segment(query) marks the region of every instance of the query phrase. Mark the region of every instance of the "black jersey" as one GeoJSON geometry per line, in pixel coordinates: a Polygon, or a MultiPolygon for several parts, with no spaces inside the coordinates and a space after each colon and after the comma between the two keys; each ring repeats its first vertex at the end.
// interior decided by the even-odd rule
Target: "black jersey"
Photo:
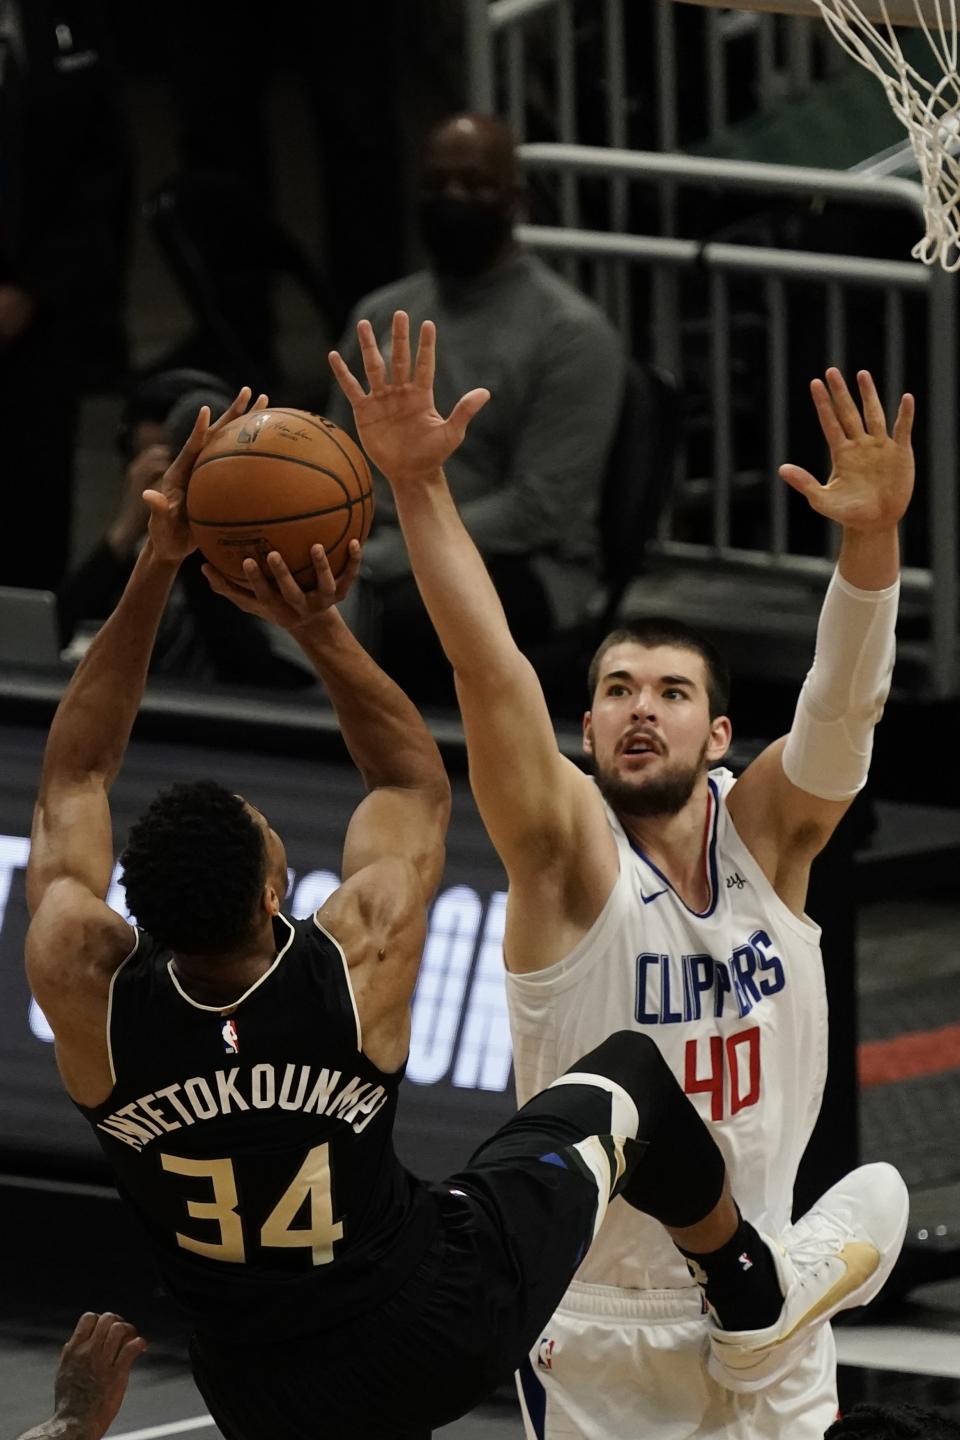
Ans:
{"type": "Polygon", "coordinates": [[[401,1071],[385,1075],[362,1054],[359,1022],[344,954],[314,918],[293,922],[279,915],[274,922],[278,953],[271,969],[234,1004],[221,1010],[191,1000],[177,980],[170,953],[141,931],[136,949],[114,977],[108,1027],[114,1090],[95,1110],[82,1107],[115,1173],[120,1191],[144,1223],[168,1288],[202,1332],[240,1339],[287,1336],[335,1325],[380,1303],[413,1271],[430,1243],[436,1223],[435,1202],[428,1190],[395,1159],[392,1136],[401,1071]]]}

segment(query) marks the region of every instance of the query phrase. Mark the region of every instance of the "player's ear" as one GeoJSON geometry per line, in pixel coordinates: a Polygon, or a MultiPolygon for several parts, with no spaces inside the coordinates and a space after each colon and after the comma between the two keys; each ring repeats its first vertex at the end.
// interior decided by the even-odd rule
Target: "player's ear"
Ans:
{"type": "Polygon", "coordinates": [[[271,884],[266,884],[262,892],[261,903],[264,910],[268,915],[273,916],[279,913],[281,908],[281,901],[275,888],[271,884]]]}
{"type": "Polygon", "coordinates": [[[584,753],[592,756],[594,752],[593,747],[592,724],[592,711],[586,711],[583,716],[582,723],[582,748],[584,753]]]}
{"type": "Polygon", "coordinates": [[[723,758],[729,749],[732,737],[732,727],[730,719],[726,716],[720,716],[714,718],[711,722],[707,753],[707,757],[712,764],[723,758]]]}

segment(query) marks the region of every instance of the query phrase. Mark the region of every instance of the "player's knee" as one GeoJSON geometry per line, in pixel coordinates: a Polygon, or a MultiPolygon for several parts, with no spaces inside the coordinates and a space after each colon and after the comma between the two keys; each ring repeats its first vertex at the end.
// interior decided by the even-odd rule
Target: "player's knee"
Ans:
{"type": "Polygon", "coordinates": [[[656,1044],[649,1036],[632,1031],[624,1030],[615,1032],[571,1067],[569,1073],[594,1073],[602,1075],[618,1084],[637,1102],[646,1099],[652,1091],[658,1090],[666,1083],[674,1083],[672,1075],[656,1044]]]}
{"type": "Polygon", "coordinates": [[[660,1053],[656,1045],[648,1035],[629,1030],[621,1030],[613,1033],[598,1048],[602,1051],[606,1051],[613,1063],[617,1063],[629,1066],[641,1072],[656,1065],[660,1057],[660,1053]]]}

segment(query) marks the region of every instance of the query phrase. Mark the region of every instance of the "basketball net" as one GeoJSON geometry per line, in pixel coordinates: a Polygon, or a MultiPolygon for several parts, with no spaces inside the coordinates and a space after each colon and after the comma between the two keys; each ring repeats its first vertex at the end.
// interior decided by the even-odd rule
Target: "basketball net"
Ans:
{"type": "Polygon", "coordinates": [[[955,153],[960,146],[960,75],[958,71],[958,0],[914,0],[918,27],[922,30],[943,76],[932,84],[905,58],[883,0],[876,0],[883,22],[871,23],[854,0],[813,0],[836,41],[856,61],[878,77],[895,114],[906,129],[919,171],[924,195],[925,237],[911,250],[914,257],[929,265],[938,262],[947,272],[960,269],[960,164],[955,153]]]}

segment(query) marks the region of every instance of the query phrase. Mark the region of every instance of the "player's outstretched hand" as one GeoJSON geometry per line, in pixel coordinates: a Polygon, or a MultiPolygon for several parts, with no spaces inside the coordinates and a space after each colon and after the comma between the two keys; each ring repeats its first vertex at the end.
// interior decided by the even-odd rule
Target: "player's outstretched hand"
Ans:
{"type": "Polygon", "coordinates": [[[323,547],[318,544],[310,548],[316,579],[316,588],[308,591],[302,589],[277,551],[270,551],[262,568],[254,559],[247,558],[242,564],[248,588],[235,583],[208,563],[203,566],[202,571],[212,589],[229,599],[241,609],[294,632],[345,598],[359,571],[362,554],[360,543],[354,539],[349,543],[347,562],[339,577],[334,577],[323,547]]]}
{"type": "MultiPolygon", "coordinates": [[[[252,393],[249,387],[242,387],[234,401],[216,421],[211,424],[209,406],[201,407],[192,430],[179,453],[165,471],[158,487],[144,490],[142,497],[149,510],[148,532],[155,551],[160,559],[178,563],[197,547],[191,536],[187,518],[186,495],[188,481],[194,464],[207,441],[225,425],[246,412],[252,393]]],[[[268,404],[268,396],[261,394],[251,407],[253,411],[265,409],[268,404]]]]}
{"type": "Polygon", "coordinates": [[[367,455],[394,486],[435,473],[462,442],[468,425],[491,396],[486,389],[473,389],[460,399],[446,420],[436,410],[433,391],[436,349],[436,331],[433,322],[425,321],[421,327],[416,356],[411,369],[409,318],[403,310],[394,313],[392,333],[392,362],[389,371],[368,320],[360,320],[357,330],[365,374],[370,387],[367,393],[336,350],[328,356],[334,376],[352,407],[360,441],[367,455]]]}
{"type": "Polygon", "coordinates": [[[122,1404],[133,1363],[148,1347],[134,1326],[112,1313],[96,1314],[88,1312],[81,1316],[71,1337],[62,1350],[55,1385],[56,1418],[68,1424],[70,1434],[86,1440],[100,1440],[113,1422],[122,1404]]]}
{"type": "Polygon", "coordinates": [[[868,534],[893,528],[905,513],[913,491],[914,465],[911,437],[915,406],[912,394],[902,396],[891,436],[873,378],[867,370],[856,373],[861,402],[859,409],[838,369],[828,368],[825,383],[817,378],[811,382],[811,392],[822,430],[830,449],[831,473],[826,483],[821,485],[811,473],[790,463],[780,467],[780,476],[804,496],[814,510],[847,529],[868,534]]]}

